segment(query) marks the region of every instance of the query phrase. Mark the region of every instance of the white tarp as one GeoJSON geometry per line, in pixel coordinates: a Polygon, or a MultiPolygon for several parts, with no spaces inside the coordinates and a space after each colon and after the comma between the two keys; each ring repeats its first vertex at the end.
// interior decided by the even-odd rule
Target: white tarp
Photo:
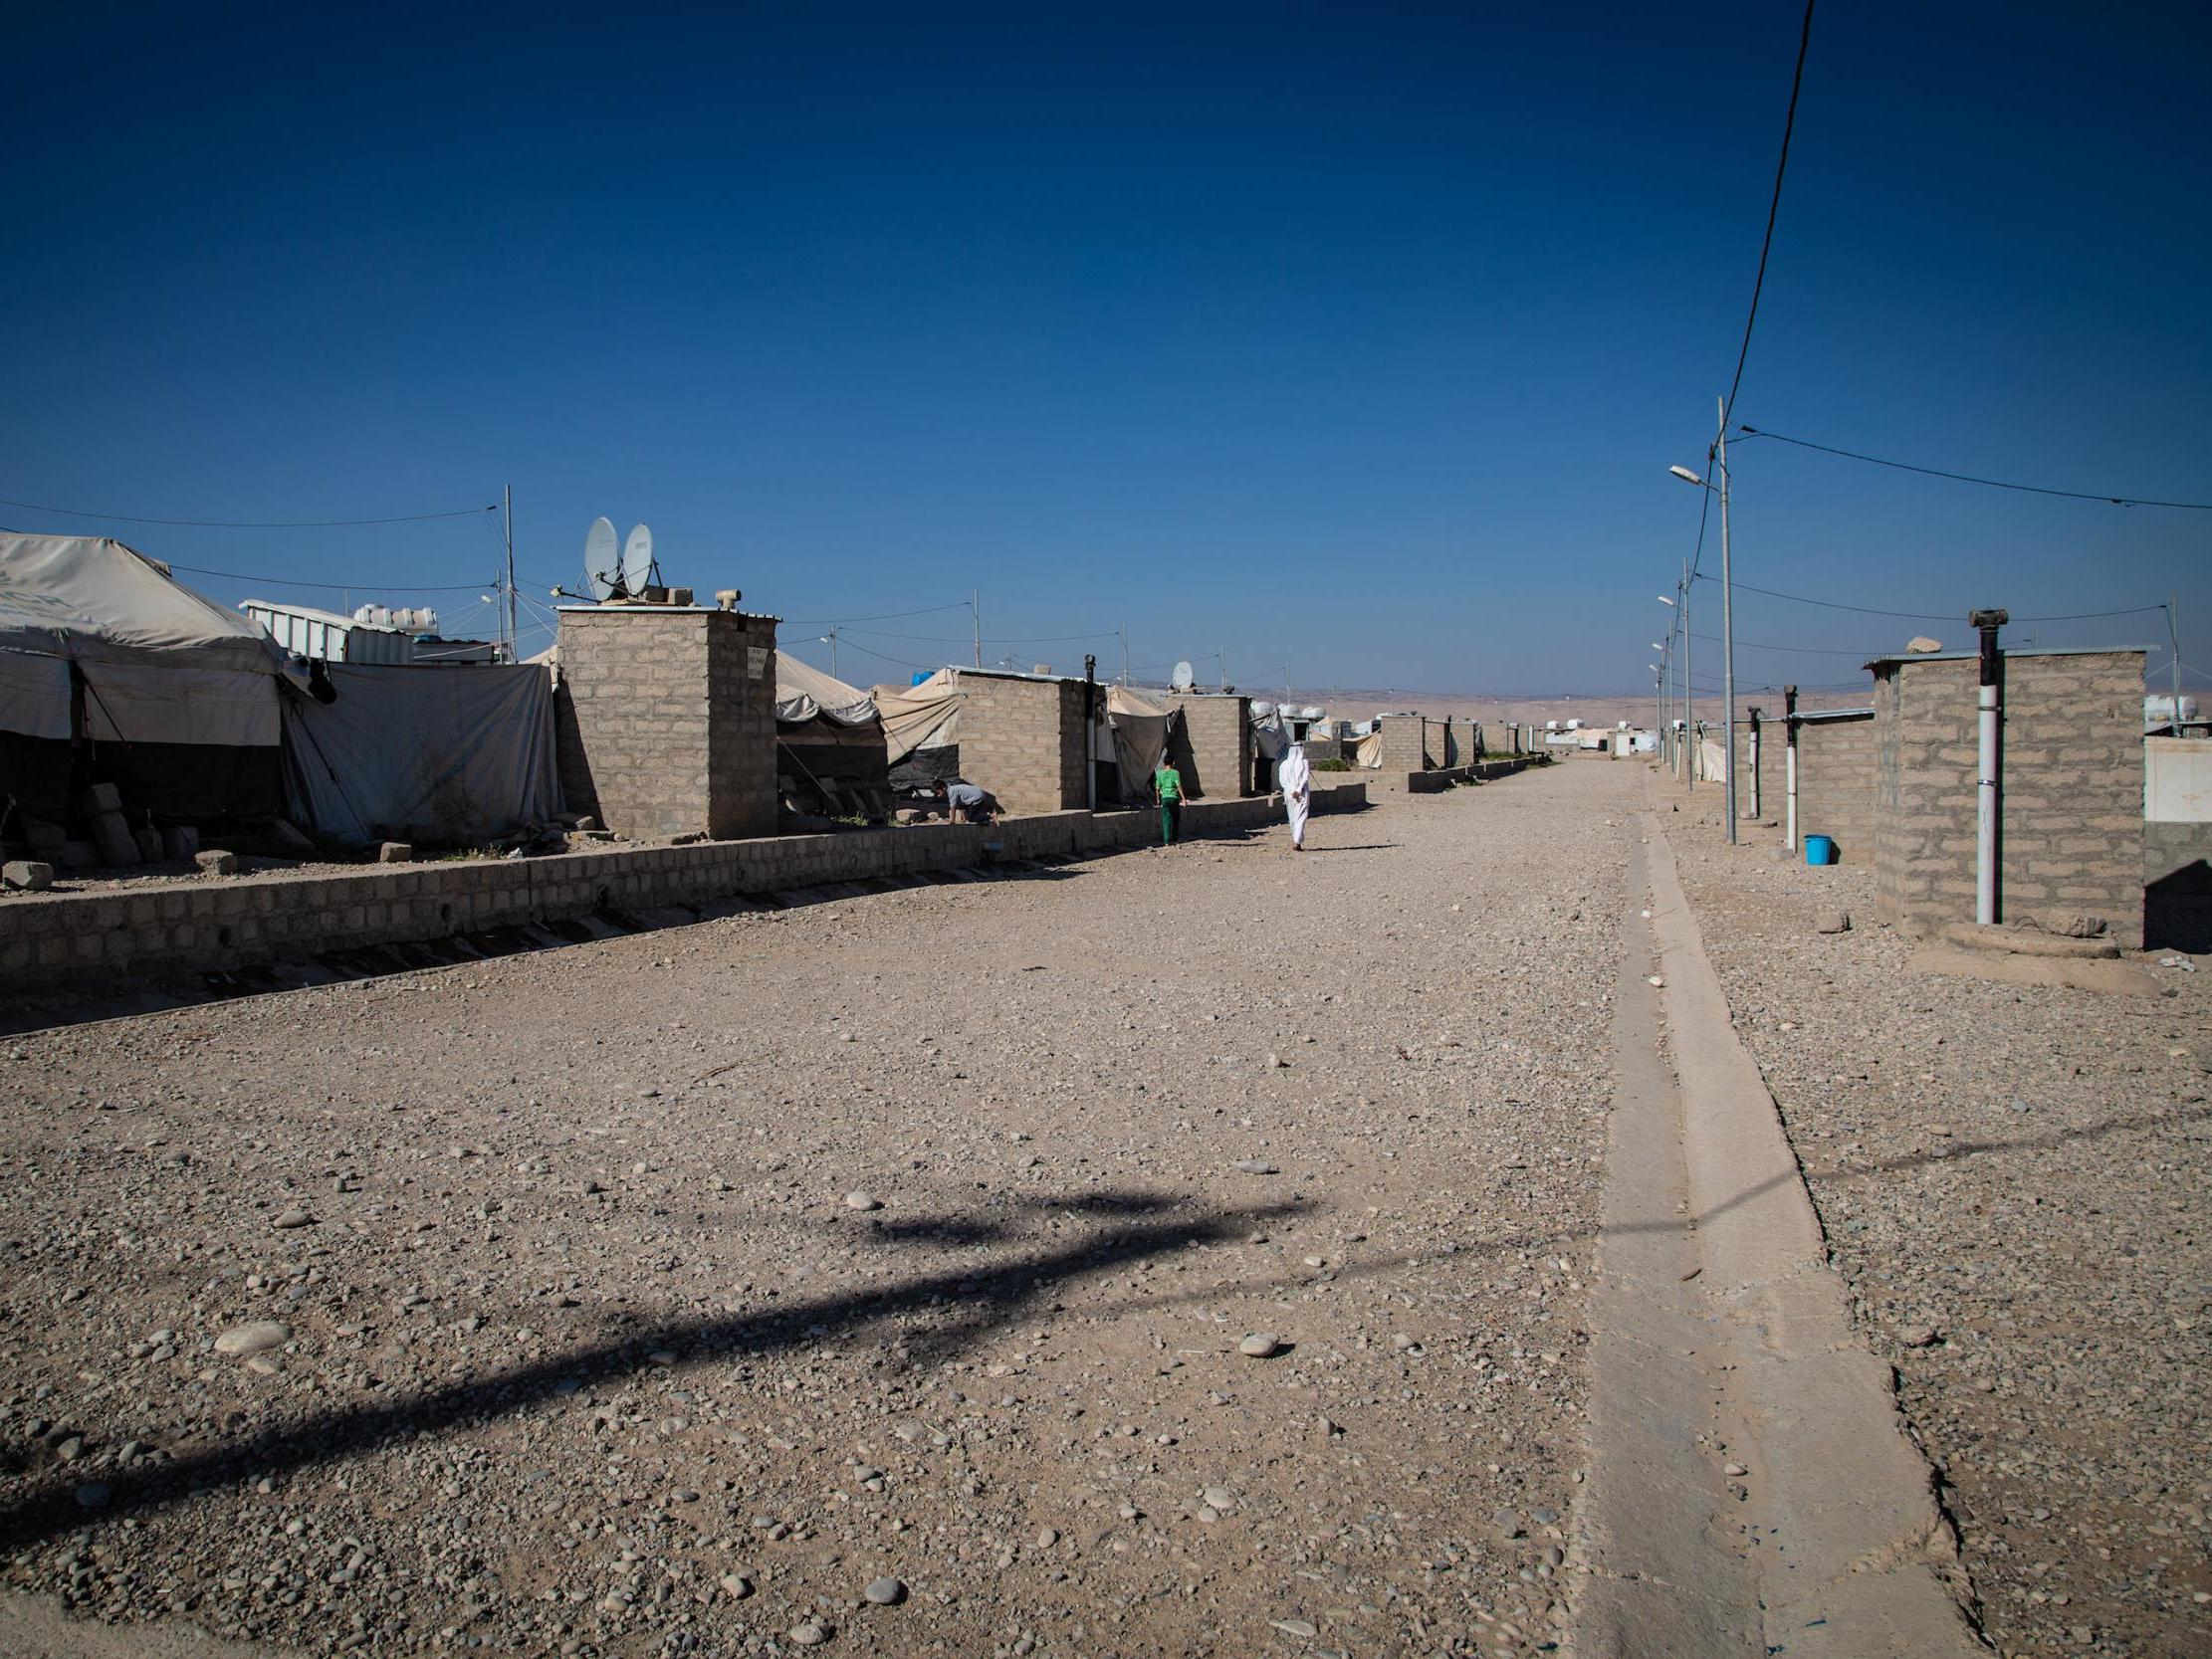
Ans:
{"type": "Polygon", "coordinates": [[[1142,798],[1150,795],[1153,776],[1166,749],[1174,706],[1165,699],[1132,687],[1112,686],[1107,689],[1106,716],[1112,734],[1125,798],[1142,798]]]}
{"type": "Polygon", "coordinates": [[[775,718],[780,724],[797,725],[820,717],[840,726],[857,726],[873,724],[879,719],[872,697],[780,651],[776,660],[776,691],[775,718]]]}
{"type": "Polygon", "coordinates": [[[1288,743],[1288,734],[1280,716],[1271,704],[1255,702],[1252,706],[1252,733],[1255,747],[1260,757],[1270,762],[1279,761],[1288,743]]]}
{"type": "Polygon", "coordinates": [[[1380,728],[1369,732],[1359,738],[1356,745],[1354,763],[1363,768],[1377,769],[1381,767],[1384,735],[1380,728]]]}
{"type": "MultiPolygon", "coordinates": [[[[282,656],[259,626],[176,583],[165,566],[110,538],[0,534],[0,652],[74,661],[86,680],[88,720],[93,737],[156,743],[274,746],[281,740],[276,679],[285,669],[282,656]]],[[[12,662],[0,678],[0,729],[48,737],[70,735],[69,676],[12,662]]]]}
{"type": "Polygon", "coordinates": [[[329,705],[294,691],[285,700],[288,787],[296,817],[322,837],[354,846],[390,836],[417,835],[440,842],[482,843],[546,821],[560,810],[554,735],[552,672],[541,665],[332,665],[327,667],[334,698],[329,705]]]}
{"type": "Polygon", "coordinates": [[[919,749],[958,744],[960,712],[964,699],[955,670],[941,669],[920,684],[907,687],[879,685],[869,694],[884,727],[888,762],[895,765],[919,749]]]}

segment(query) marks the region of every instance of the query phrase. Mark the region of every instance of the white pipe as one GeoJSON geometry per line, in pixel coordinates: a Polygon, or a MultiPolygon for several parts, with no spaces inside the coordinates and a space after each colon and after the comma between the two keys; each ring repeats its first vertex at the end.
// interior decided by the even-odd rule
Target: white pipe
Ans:
{"type": "Polygon", "coordinates": [[[1792,742],[1786,746],[1785,764],[1786,780],[1786,848],[1793,851],[1798,847],[1798,773],[1796,744],[1792,742]]]}

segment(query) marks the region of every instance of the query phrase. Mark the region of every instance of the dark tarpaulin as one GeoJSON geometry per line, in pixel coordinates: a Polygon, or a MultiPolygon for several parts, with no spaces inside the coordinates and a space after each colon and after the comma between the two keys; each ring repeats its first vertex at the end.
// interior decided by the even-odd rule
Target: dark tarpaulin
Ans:
{"type": "Polygon", "coordinates": [[[296,817],[320,837],[348,845],[404,836],[444,844],[475,844],[507,836],[550,819],[560,810],[554,743],[552,672],[543,665],[329,665],[330,702],[295,693],[285,700],[286,763],[296,817]]]}

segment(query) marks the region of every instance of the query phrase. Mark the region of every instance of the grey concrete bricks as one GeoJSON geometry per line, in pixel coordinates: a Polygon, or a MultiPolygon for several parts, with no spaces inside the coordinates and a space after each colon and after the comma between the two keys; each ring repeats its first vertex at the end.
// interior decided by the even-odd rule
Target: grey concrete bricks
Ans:
{"type": "MultiPolygon", "coordinates": [[[[984,865],[999,860],[1083,856],[1152,845],[1159,833],[1156,814],[1142,811],[1058,811],[982,826],[940,824],[810,837],[771,837],[517,860],[467,860],[439,866],[366,866],[342,876],[276,874],[212,883],[187,890],[15,894],[0,904],[0,988],[48,988],[125,974],[230,969],[344,950],[433,940],[460,933],[569,920],[600,911],[706,904],[752,894],[984,865]]],[[[1186,809],[1185,830],[1191,836],[1251,831],[1279,821],[1272,799],[1193,800],[1186,809]]],[[[1352,783],[1315,791],[1315,812],[1342,811],[1366,804],[1365,785],[1352,783]]]]}
{"type": "Polygon", "coordinates": [[[1175,754],[1191,794],[1199,797],[1235,798],[1251,793],[1251,729],[1249,697],[1230,694],[1172,695],[1171,703],[1182,712],[1186,745],[1175,754]]]}
{"type": "Polygon", "coordinates": [[[639,838],[695,833],[723,838],[765,834],[774,827],[774,620],[733,611],[617,606],[562,609],[555,731],[563,794],[571,810],[590,813],[616,832],[639,838]]]}
{"type": "MultiPolygon", "coordinates": [[[[2143,915],[2143,757],[2140,720],[2143,652],[2007,653],[2000,745],[1999,920],[2008,921],[2055,909],[2101,915],[2124,949],[2140,946],[2143,915]]],[[[1902,659],[1876,666],[1876,861],[1878,909],[1916,931],[1972,917],[1975,888],[1978,665],[1971,659],[1902,659]]]]}
{"type": "MultiPolygon", "coordinates": [[[[964,778],[992,791],[1009,814],[1048,813],[1083,807],[1087,803],[1085,682],[961,671],[957,680],[963,698],[960,717],[960,764],[964,778]]],[[[1103,710],[1104,687],[1088,690],[1103,710]]]]}

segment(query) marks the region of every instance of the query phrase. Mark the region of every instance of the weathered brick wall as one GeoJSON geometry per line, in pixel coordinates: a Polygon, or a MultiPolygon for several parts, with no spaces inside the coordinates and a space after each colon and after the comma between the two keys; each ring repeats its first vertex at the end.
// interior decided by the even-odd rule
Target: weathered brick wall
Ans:
{"type": "MultiPolygon", "coordinates": [[[[1087,855],[1153,845],[1159,834],[1155,812],[1071,812],[1002,820],[992,826],[937,824],[830,835],[761,838],[671,847],[598,851],[544,858],[365,867],[340,876],[289,872],[178,884],[167,888],[12,895],[0,903],[0,987],[44,988],[139,973],[222,970],[580,918],[603,909],[637,911],[980,865],[1000,859],[1087,855]]],[[[1282,822],[1277,803],[1261,798],[1193,802],[1185,814],[1186,835],[1240,833],[1282,822]]],[[[1367,802],[1364,783],[1315,789],[1315,812],[1355,810],[1367,802]]]]}
{"type": "Polygon", "coordinates": [[[774,828],[774,618],[716,610],[637,606],[561,610],[555,732],[563,794],[571,810],[594,814],[611,830],[637,838],[696,833],[722,838],[763,834],[774,828]]]}
{"type": "Polygon", "coordinates": [[[1379,728],[1382,732],[1381,769],[1387,771],[1412,771],[1428,769],[1432,763],[1427,757],[1427,722],[1419,715],[1388,715],[1380,718],[1379,728]]]}
{"type": "Polygon", "coordinates": [[[1221,798],[1238,797],[1251,793],[1251,753],[1250,699],[1241,695],[1173,695],[1170,702],[1183,713],[1189,754],[1178,751],[1179,762],[1187,758],[1186,783],[1194,795],[1221,798]]]}
{"type": "MultiPolygon", "coordinates": [[[[2011,653],[2006,658],[2002,696],[1999,920],[2014,921],[2052,913],[2102,917],[2123,948],[2140,947],[2142,928],[2142,652],[2011,653]]],[[[1878,906],[1884,915],[1919,930],[1974,917],[1977,742],[1976,663],[1953,659],[1886,663],[1876,674],[1879,816],[1875,833],[1878,906]]]]}
{"type": "MultiPolygon", "coordinates": [[[[1874,863],[1877,810],[1877,721],[1871,716],[1851,720],[1805,722],[1799,726],[1799,834],[1824,834],[1836,842],[1842,863],[1874,863]]],[[[1786,810],[1778,792],[1772,809],[1775,816],[1786,810]]],[[[1778,769],[1776,787],[1781,787],[1778,769]]]]}
{"type": "MultiPolygon", "coordinates": [[[[1082,807],[1086,804],[1084,698],[1083,682],[962,672],[958,677],[963,699],[960,722],[961,769],[966,779],[992,791],[1009,813],[1042,813],[1082,807]]],[[[1102,709],[1105,693],[1102,687],[1095,694],[1102,709]]]]}

